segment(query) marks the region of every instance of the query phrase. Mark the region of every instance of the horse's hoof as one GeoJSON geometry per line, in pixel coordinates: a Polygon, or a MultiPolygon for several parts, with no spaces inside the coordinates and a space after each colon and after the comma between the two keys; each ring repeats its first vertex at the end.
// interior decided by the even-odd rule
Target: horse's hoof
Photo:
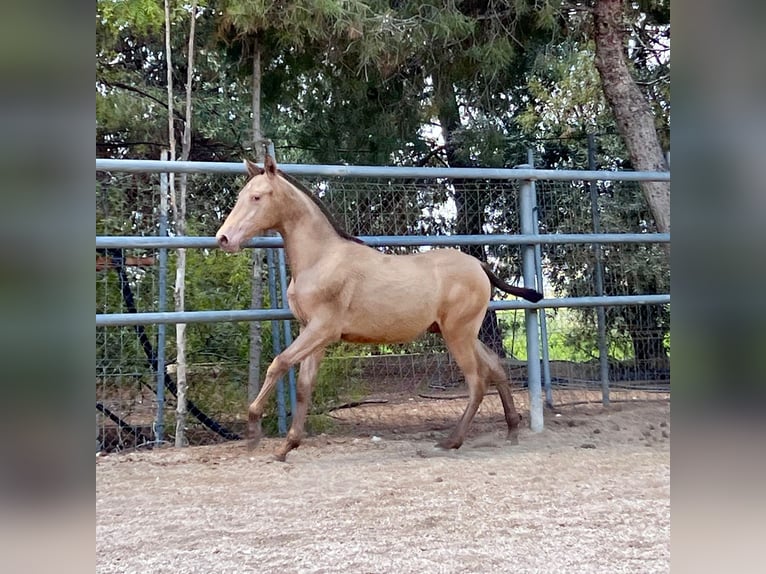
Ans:
{"type": "Polygon", "coordinates": [[[517,445],[519,444],[518,431],[508,432],[507,441],[512,445],[517,445]]]}
{"type": "Polygon", "coordinates": [[[248,450],[252,451],[256,448],[260,441],[262,435],[261,422],[260,420],[250,420],[248,423],[248,450]]]}
{"type": "Polygon", "coordinates": [[[282,462],[282,463],[286,462],[286,453],[274,453],[271,458],[273,462],[282,462]]]}
{"type": "Polygon", "coordinates": [[[447,450],[451,450],[458,449],[462,445],[462,441],[459,441],[455,439],[447,438],[436,443],[435,447],[440,449],[447,450]]]}

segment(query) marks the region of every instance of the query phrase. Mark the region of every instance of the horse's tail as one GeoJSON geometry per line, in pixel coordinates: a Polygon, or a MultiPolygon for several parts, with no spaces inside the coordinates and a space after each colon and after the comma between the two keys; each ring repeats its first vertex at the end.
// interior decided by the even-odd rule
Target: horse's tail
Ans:
{"type": "Polygon", "coordinates": [[[513,286],[505,282],[494,274],[487,263],[480,262],[492,285],[501,290],[508,293],[522,298],[532,302],[536,302],[542,299],[543,295],[534,289],[524,288],[513,286]]]}

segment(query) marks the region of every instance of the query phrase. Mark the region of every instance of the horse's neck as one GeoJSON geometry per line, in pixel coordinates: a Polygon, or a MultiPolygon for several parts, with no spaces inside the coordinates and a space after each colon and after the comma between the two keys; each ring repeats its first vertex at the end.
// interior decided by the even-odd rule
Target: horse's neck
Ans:
{"type": "Polygon", "coordinates": [[[300,190],[290,189],[289,194],[288,216],[284,218],[281,225],[278,229],[284,240],[286,254],[293,276],[314,265],[338,242],[343,241],[327,218],[318,207],[300,190]]]}

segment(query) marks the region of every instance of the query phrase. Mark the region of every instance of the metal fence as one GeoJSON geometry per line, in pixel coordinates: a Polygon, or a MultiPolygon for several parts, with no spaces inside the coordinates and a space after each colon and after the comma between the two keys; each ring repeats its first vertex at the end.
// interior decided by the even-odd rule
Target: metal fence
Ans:
{"type": "MultiPolygon", "coordinates": [[[[536,304],[513,299],[493,299],[481,338],[505,355],[512,377],[527,387],[531,429],[542,430],[544,406],[595,400],[603,402],[665,396],[669,393],[669,268],[665,247],[670,235],[653,232],[638,181],[669,181],[669,173],[544,170],[523,166],[513,169],[451,169],[281,165],[282,170],[301,179],[318,194],[346,229],[371,245],[397,254],[440,246],[458,247],[491,263],[501,277],[545,292],[545,299],[536,304]]],[[[100,448],[117,449],[164,441],[174,418],[174,334],[166,324],[188,323],[189,417],[186,439],[193,444],[236,438],[243,432],[248,396],[247,380],[250,337],[247,321],[263,321],[261,372],[293,335],[292,315],[283,303],[288,274],[279,236],[254,238],[249,245],[262,255],[263,307],[250,310],[253,252],[231,256],[217,250],[213,236],[245,180],[242,164],[96,159],[97,290],[97,420],[100,448]],[[168,210],[167,171],[189,174],[187,235],[177,237],[168,210]],[[186,311],[170,312],[176,249],[187,247],[186,311]]],[[[429,335],[411,344],[381,347],[339,345],[329,352],[322,369],[315,409],[383,393],[428,394],[459,388],[463,381],[438,336],[429,335]]],[[[274,409],[274,432],[285,432],[295,385],[291,376],[278,391],[274,409]]]]}

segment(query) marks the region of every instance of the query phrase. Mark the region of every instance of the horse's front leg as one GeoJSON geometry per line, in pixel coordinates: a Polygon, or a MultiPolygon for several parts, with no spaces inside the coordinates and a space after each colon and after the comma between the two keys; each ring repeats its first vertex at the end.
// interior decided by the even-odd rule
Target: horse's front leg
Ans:
{"type": "Polygon", "coordinates": [[[249,448],[253,449],[258,443],[261,437],[261,420],[268,400],[277,382],[293,365],[322,350],[330,343],[340,338],[334,331],[324,325],[309,323],[290,346],[274,358],[267,370],[265,379],[259,393],[250,406],[248,412],[248,420],[249,448]]]}
{"type": "Polygon", "coordinates": [[[284,443],[275,454],[275,459],[281,462],[285,461],[287,453],[299,446],[304,434],[304,428],[313,389],[320,364],[325,352],[324,347],[302,361],[300,365],[296,391],[296,409],[293,414],[292,423],[284,443]]]}

